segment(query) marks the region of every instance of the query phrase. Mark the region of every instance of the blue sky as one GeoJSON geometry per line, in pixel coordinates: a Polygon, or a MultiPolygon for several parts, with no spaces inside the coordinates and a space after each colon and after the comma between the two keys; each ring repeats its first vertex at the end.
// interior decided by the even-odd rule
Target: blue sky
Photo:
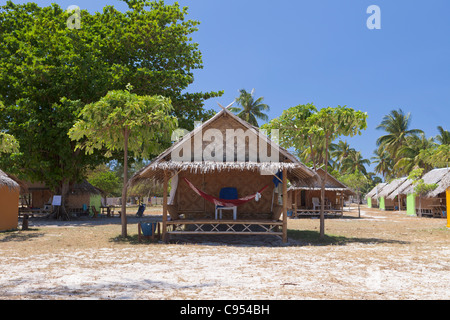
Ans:
{"type": "MultiPolygon", "coordinates": [[[[270,118],[278,117],[284,109],[300,104],[312,102],[318,107],[345,105],[368,113],[368,129],[359,137],[347,139],[351,146],[362,151],[364,157],[370,159],[376,147],[375,141],[383,133],[375,128],[391,110],[400,108],[412,114],[412,127],[424,130],[427,136],[436,136],[439,124],[449,131],[450,104],[450,0],[415,1],[397,0],[311,0],[307,1],[293,0],[268,1],[264,0],[180,0],[180,5],[189,7],[188,18],[200,21],[199,31],[193,34],[194,41],[198,42],[203,55],[204,69],[195,71],[195,83],[189,87],[189,91],[226,91],[221,98],[207,101],[206,107],[218,110],[217,102],[226,105],[232,102],[242,87],[249,91],[254,88],[256,97],[263,96],[271,108],[270,118]],[[370,5],[377,5],[381,10],[381,30],[369,30],[365,24],[370,15],[366,11],[370,5]]],[[[117,0],[58,0],[48,1],[34,0],[42,7],[56,2],[62,7],[76,5],[91,12],[100,11],[104,5],[114,5],[120,10],[126,10],[126,4],[117,0]]],[[[29,2],[16,0],[15,3],[29,2]]]]}

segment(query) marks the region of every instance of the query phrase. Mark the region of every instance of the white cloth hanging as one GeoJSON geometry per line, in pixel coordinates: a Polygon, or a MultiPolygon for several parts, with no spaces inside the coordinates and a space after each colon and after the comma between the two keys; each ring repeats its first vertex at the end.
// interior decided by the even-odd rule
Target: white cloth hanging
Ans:
{"type": "Polygon", "coordinates": [[[175,172],[175,173],[171,180],[171,189],[168,201],[168,205],[173,205],[175,198],[177,188],[178,184],[178,175],[176,171],[175,172]]]}

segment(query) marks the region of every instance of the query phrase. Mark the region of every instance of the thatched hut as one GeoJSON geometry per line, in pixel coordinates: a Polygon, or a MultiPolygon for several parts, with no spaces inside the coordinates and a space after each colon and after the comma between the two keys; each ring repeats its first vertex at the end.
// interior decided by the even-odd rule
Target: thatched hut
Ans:
{"type": "Polygon", "coordinates": [[[317,178],[316,174],[287,151],[270,140],[258,130],[223,107],[221,111],[189,133],[161,154],[147,166],[139,171],[130,181],[130,185],[151,180],[163,183],[164,198],[163,203],[163,235],[178,234],[186,233],[217,234],[227,233],[242,234],[253,234],[258,233],[282,235],[284,241],[287,241],[287,181],[303,183],[311,183],[317,178]],[[230,201],[221,201],[220,195],[223,189],[236,188],[239,200],[236,206],[230,201]],[[223,211],[223,220],[217,215],[217,210],[224,206],[236,208],[230,211],[223,211]],[[171,186],[170,199],[166,191],[170,180],[171,186]],[[283,211],[283,220],[279,220],[283,211]],[[277,230],[282,227],[282,233],[277,230]]]}
{"type": "Polygon", "coordinates": [[[85,180],[84,182],[74,184],[69,187],[69,193],[67,197],[67,201],[66,205],[70,208],[76,209],[81,208],[85,205],[91,207],[95,207],[98,213],[100,212],[102,204],[102,197],[104,193],[103,191],[95,187],[85,180]]]}
{"type": "MultiPolygon", "coordinates": [[[[83,207],[90,207],[95,206],[100,213],[101,202],[103,191],[93,186],[88,181],[82,181],[84,182],[71,184],[67,195],[65,205],[69,212],[71,211],[76,212],[82,212],[83,207]]],[[[22,193],[22,206],[35,209],[41,209],[51,206],[53,197],[56,194],[42,182],[24,182],[27,186],[27,190],[22,193]]]]}
{"type": "Polygon", "coordinates": [[[0,169],[0,231],[4,231],[8,230],[17,229],[18,225],[18,212],[20,189],[20,185],[4,172],[0,169]]]}
{"type": "Polygon", "coordinates": [[[406,196],[398,194],[398,189],[407,179],[407,177],[403,177],[401,178],[395,179],[386,185],[379,193],[379,198],[385,199],[379,203],[383,202],[383,205],[379,207],[382,210],[398,210],[398,211],[406,209],[406,196]]]}
{"type": "Polygon", "coordinates": [[[406,196],[407,198],[407,213],[411,215],[419,215],[417,216],[427,215],[437,217],[444,217],[448,211],[446,207],[447,190],[450,186],[449,182],[450,180],[450,169],[446,168],[440,168],[429,171],[422,178],[425,184],[437,184],[437,188],[435,190],[431,191],[426,194],[419,197],[414,193],[414,186],[411,180],[407,180],[410,182],[404,184],[398,192],[406,196]]]}
{"type": "Polygon", "coordinates": [[[373,208],[384,207],[384,198],[379,198],[379,194],[387,184],[388,183],[379,183],[370,191],[366,194],[365,198],[367,202],[369,208],[373,208]]]}
{"type": "MultiPolygon", "coordinates": [[[[321,184],[318,179],[313,185],[294,183],[292,185],[288,190],[288,206],[292,211],[292,217],[309,216],[320,216],[320,207],[319,207],[321,195],[321,184]]],[[[326,181],[325,192],[325,216],[328,217],[343,216],[344,201],[356,193],[329,173],[328,173],[326,181]]],[[[326,173],[321,167],[317,171],[318,175],[323,179],[326,173]]]]}

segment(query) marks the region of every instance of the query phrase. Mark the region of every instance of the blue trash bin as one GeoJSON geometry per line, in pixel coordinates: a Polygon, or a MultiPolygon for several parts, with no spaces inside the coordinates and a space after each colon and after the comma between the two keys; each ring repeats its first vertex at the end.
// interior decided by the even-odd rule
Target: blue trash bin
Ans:
{"type": "Polygon", "coordinates": [[[153,235],[153,232],[156,232],[157,227],[157,223],[147,222],[142,222],[141,225],[141,229],[143,233],[144,236],[148,237],[153,235]],[[153,231],[152,233],[152,229],[153,227],[153,231]]]}

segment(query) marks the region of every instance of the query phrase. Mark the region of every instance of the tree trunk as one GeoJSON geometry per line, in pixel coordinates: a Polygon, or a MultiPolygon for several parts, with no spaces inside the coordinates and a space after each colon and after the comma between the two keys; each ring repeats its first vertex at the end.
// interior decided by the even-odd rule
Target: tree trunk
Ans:
{"type": "Polygon", "coordinates": [[[55,206],[54,210],[52,214],[52,217],[59,220],[70,220],[70,218],[65,206],[65,204],[69,190],[69,184],[67,180],[63,180],[60,185],[59,189],[57,193],[61,195],[61,205],[59,206],[55,206]]]}
{"type": "Polygon", "coordinates": [[[127,156],[128,158],[128,144],[129,130],[125,128],[124,133],[124,160],[123,185],[122,194],[121,215],[122,233],[122,237],[127,237],[127,222],[126,211],[127,193],[128,171],[128,161],[127,156]]]}
{"type": "Polygon", "coordinates": [[[324,215],[325,197],[325,190],[326,182],[328,174],[328,136],[326,137],[325,156],[324,162],[325,168],[325,176],[322,180],[321,187],[321,200],[320,221],[320,238],[323,239],[325,235],[325,225],[324,227],[325,221],[324,215]]]}
{"type": "Polygon", "coordinates": [[[421,200],[421,195],[419,195],[419,217],[422,217],[421,200]]]}
{"type": "Polygon", "coordinates": [[[326,178],[322,179],[321,180],[321,200],[320,219],[320,238],[323,239],[325,234],[325,229],[324,225],[325,221],[324,216],[325,196],[325,192],[326,178]]]}
{"type": "Polygon", "coordinates": [[[361,200],[360,198],[361,196],[359,190],[357,194],[358,198],[357,197],[358,201],[358,218],[362,217],[360,215],[360,204],[361,200]]]}

